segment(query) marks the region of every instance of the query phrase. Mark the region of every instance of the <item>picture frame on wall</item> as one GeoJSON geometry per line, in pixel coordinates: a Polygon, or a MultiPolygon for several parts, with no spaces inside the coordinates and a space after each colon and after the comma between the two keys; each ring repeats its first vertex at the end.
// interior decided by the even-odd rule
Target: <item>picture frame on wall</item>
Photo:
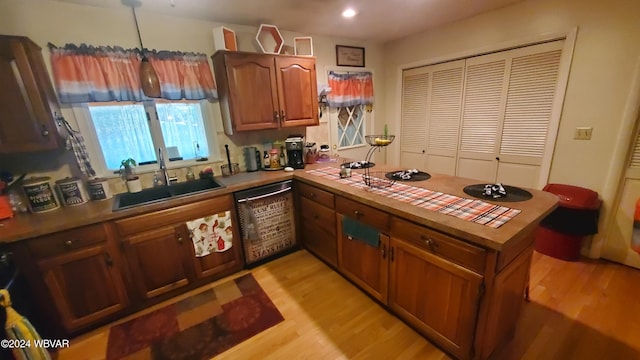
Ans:
{"type": "Polygon", "coordinates": [[[361,47],[357,47],[340,45],[336,45],[336,62],[337,66],[365,67],[365,48],[361,47]]]}

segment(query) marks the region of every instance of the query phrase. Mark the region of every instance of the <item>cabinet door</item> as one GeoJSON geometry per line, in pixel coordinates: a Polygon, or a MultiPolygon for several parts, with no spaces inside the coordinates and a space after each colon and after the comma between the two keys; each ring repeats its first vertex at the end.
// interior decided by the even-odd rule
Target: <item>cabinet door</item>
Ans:
{"type": "Polygon", "coordinates": [[[232,215],[232,223],[233,239],[231,248],[223,252],[213,252],[205,256],[200,257],[196,257],[194,247],[191,239],[188,234],[188,230],[186,226],[181,226],[182,235],[184,239],[188,240],[185,249],[190,260],[194,265],[195,275],[197,279],[212,278],[219,278],[241,270],[243,266],[243,261],[241,253],[241,249],[242,245],[240,241],[241,238],[238,229],[239,224],[236,218],[234,211],[231,211],[232,215]]]}
{"type": "Polygon", "coordinates": [[[276,75],[273,56],[268,56],[257,54],[225,54],[229,93],[230,113],[236,131],[271,129],[278,127],[279,111],[277,93],[276,75]]]}
{"type": "Polygon", "coordinates": [[[466,358],[470,357],[480,299],[482,294],[483,279],[481,275],[425,251],[411,244],[393,237],[391,243],[389,305],[393,311],[458,358],[466,358]]]}
{"type": "Polygon", "coordinates": [[[39,47],[26,38],[20,37],[0,36],[0,102],[0,113],[4,119],[0,123],[0,153],[25,152],[53,149],[58,148],[60,139],[54,117],[54,113],[57,109],[57,103],[39,47]]]}
{"type": "Polygon", "coordinates": [[[276,64],[278,91],[280,114],[281,127],[304,126],[313,126],[319,124],[318,111],[317,85],[316,72],[316,63],[314,58],[280,57],[276,57],[276,64]]]}
{"type": "Polygon", "coordinates": [[[117,266],[115,267],[110,253],[105,245],[100,245],[60,255],[39,261],[38,264],[45,283],[52,296],[53,301],[66,330],[73,331],[102,319],[126,308],[129,304],[122,276],[117,266]]]}
{"type": "Polygon", "coordinates": [[[319,257],[333,266],[337,266],[337,253],[336,222],[334,210],[321,205],[305,197],[300,197],[301,217],[301,239],[306,249],[319,257]]]}
{"type": "Polygon", "coordinates": [[[178,226],[169,226],[144,232],[128,237],[125,241],[125,251],[129,264],[136,288],[141,296],[147,300],[157,296],[185,286],[189,283],[187,275],[190,269],[186,266],[184,247],[189,245],[188,240],[178,226]]]}
{"type": "MultiPolygon", "coordinates": [[[[338,232],[338,264],[340,271],[352,281],[375,298],[383,303],[387,304],[388,276],[388,266],[387,253],[389,241],[389,236],[382,234],[379,235],[379,243],[378,247],[374,247],[363,241],[346,235],[342,230],[341,225],[338,232]]],[[[338,225],[342,223],[343,215],[338,215],[338,225]]]]}

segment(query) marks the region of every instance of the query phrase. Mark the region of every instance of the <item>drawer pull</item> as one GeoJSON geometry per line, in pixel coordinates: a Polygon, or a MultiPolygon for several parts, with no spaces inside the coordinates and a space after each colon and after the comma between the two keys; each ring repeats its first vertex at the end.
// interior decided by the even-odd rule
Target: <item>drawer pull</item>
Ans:
{"type": "Polygon", "coordinates": [[[316,194],[312,192],[308,195],[312,198],[315,198],[316,196],[316,194]]]}
{"type": "Polygon", "coordinates": [[[431,238],[425,237],[422,235],[421,234],[421,239],[424,240],[425,244],[433,251],[434,251],[439,247],[438,243],[431,238]]]}
{"type": "Polygon", "coordinates": [[[347,235],[347,239],[349,240],[353,240],[353,237],[349,235],[348,237],[347,235]]]}
{"type": "Polygon", "coordinates": [[[354,214],[357,218],[358,216],[362,216],[365,215],[361,212],[357,210],[354,210],[354,214]]]}
{"type": "Polygon", "coordinates": [[[67,240],[64,245],[65,245],[65,248],[70,249],[73,245],[73,241],[71,240],[67,240]]]}

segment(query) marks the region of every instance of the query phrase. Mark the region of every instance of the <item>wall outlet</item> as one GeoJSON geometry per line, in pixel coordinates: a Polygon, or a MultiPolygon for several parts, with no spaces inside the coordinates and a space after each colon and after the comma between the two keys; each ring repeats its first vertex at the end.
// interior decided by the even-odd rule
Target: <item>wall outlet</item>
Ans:
{"type": "Polygon", "coordinates": [[[593,128],[591,127],[576,127],[575,130],[573,139],[578,140],[590,140],[592,135],[592,132],[593,128]]]}

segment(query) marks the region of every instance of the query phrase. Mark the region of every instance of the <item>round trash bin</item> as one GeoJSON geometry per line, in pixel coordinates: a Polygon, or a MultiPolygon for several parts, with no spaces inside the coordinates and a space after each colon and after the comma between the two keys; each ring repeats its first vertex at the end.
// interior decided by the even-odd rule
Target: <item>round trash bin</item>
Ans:
{"type": "Polygon", "coordinates": [[[598,193],[592,190],[581,187],[563,184],[548,184],[542,190],[558,195],[560,205],[550,214],[542,220],[536,232],[535,247],[536,251],[563,260],[573,261],[579,259],[582,241],[585,236],[597,233],[597,225],[601,201],[598,197],[598,193]]]}

